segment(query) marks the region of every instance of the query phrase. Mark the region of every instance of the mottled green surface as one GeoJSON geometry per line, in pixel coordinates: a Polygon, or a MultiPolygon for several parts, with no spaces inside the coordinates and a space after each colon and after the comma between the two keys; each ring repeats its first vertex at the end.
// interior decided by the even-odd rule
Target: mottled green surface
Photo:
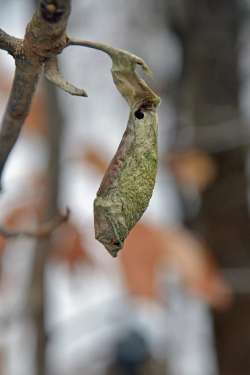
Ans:
{"type": "MultiPolygon", "coordinates": [[[[114,257],[122,245],[129,232],[143,214],[149,203],[154,188],[157,169],[157,124],[155,111],[149,111],[144,113],[144,118],[140,120],[136,119],[132,112],[129,119],[128,127],[124,136],[127,142],[126,157],[121,163],[117,176],[111,184],[100,188],[94,203],[95,217],[95,225],[97,237],[111,253],[114,257]]],[[[103,183],[105,185],[105,177],[103,183]]],[[[119,148],[117,152],[119,155],[119,148]]]]}
{"type": "Polygon", "coordinates": [[[109,54],[112,59],[113,64],[112,69],[112,75],[116,87],[127,102],[130,108],[130,114],[127,127],[117,151],[104,177],[94,202],[95,236],[106,248],[110,252],[112,256],[116,256],[118,251],[122,248],[124,242],[129,232],[142,216],[148,205],[154,188],[157,169],[157,120],[156,109],[160,102],[159,98],[139,76],[135,72],[136,66],[140,65],[146,72],[150,72],[148,66],[138,57],[122,50],[118,50],[98,44],[98,48],[109,54]]]}

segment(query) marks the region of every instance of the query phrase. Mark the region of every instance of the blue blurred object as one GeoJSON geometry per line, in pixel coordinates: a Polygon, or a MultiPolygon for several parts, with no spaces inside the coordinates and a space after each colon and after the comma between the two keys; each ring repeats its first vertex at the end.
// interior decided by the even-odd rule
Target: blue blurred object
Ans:
{"type": "Polygon", "coordinates": [[[117,370],[117,373],[121,375],[133,375],[138,374],[139,369],[147,362],[150,357],[150,352],[148,344],[145,339],[141,333],[135,330],[130,330],[127,334],[118,340],[115,350],[114,361],[114,366],[117,370]]]}

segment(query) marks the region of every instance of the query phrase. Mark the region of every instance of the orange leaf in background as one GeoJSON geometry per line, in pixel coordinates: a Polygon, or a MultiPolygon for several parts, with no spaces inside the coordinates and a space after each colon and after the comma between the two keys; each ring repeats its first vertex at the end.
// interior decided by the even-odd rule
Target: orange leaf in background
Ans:
{"type": "Polygon", "coordinates": [[[10,229],[18,230],[23,229],[27,229],[28,226],[33,225],[37,226],[42,219],[44,214],[44,209],[45,205],[47,182],[47,178],[43,172],[39,172],[33,176],[26,176],[27,186],[21,189],[15,197],[12,203],[10,201],[8,204],[8,210],[4,218],[3,222],[6,227],[10,229]]]}
{"type": "MultiPolygon", "coordinates": [[[[53,234],[52,241],[51,258],[56,261],[66,263],[72,270],[77,264],[84,263],[92,264],[92,261],[85,250],[84,239],[82,235],[74,224],[70,222],[62,224],[53,234]]],[[[19,207],[15,207],[9,212],[4,221],[4,225],[8,228],[18,230],[27,228],[26,220],[34,220],[36,226],[40,219],[41,213],[42,211],[41,202],[38,201],[37,207],[32,200],[31,202],[19,207]]],[[[1,245],[5,243],[6,240],[0,236],[0,257],[1,255],[1,245]]]]}
{"type": "Polygon", "coordinates": [[[0,257],[2,256],[5,250],[6,244],[6,239],[4,237],[0,236],[0,257]]]}
{"type": "Polygon", "coordinates": [[[207,187],[213,183],[216,178],[217,174],[217,168],[215,163],[211,157],[207,154],[201,151],[197,150],[190,150],[190,151],[179,153],[169,155],[168,162],[169,166],[178,183],[182,185],[190,185],[200,192],[204,191],[207,187]]]}
{"type": "Polygon", "coordinates": [[[98,151],[93,148],[87,148],[83,155],[83,161],[92,168],[96,170],[98,173],[103,174],[106,170],[108,166],[108,163],[102,158],[101,154],[97,152],[98,151]]]}
{"type": "Polygon", "coordinates": [[[36,223],[44,220],[44,210],[46,206],[48,185],[48,178],[43,170],[32,174],[32,176],[28,174],[23,177],[25,184],[22,184],[14,198],[13,201],[8,203],[8,211],[4,220],[4,224],[12,229],[17,229],[17,226],[23,223],[27,219],[31,218],[35,219],[36,223]]]}
{"type": "Polygon", "coordinates": [[[163,233],[163,241],[165,244],[167,251],[167,258],[166,258],[168,267],[177,271],[181,278],[186,288],[194,295],[202,299],[207,303],[216,308],[225,308],[231,303],[231,290],[223,278],[208,247],[188,231],[182,228],[174,229],[174,228],[163,233]]]}
{"type": "Polygon", "coordinates": [[[37,134],[46,135],[47,133],[46,125],[47,121],[46,111],[46,107],[44,102],[42,93],[37,93],[34,97],[32,102],[31,109],[27,118],[25,121],[24,131],[30,134],[37,134]]]}
{"type": "Polygon", "coordinates": [[[76,162],[80,162],[82,164],[86,165],[97,172],[97,173],[102,174],[105,172],[108,166],[108,163],[99,151],[94,147],[83,145],[81,145],[77,147],[76,146],[76,150],[74,150],[69,160],[76,162]]]}
{"type": "Polygon", "coordinates": [[[156,299],[158,298],[157,294],[156,281],[157,268],[162,261],[165,251],[162,241],[158,234],[158,231],[151,227],[141,223],[138,223],[128,236],[123,249],[120,253],[119,256],[124,274],[125,281],[129,291],[132,295],[152,299],[156,299]]]}
{"type": "Polygon", "coordinates": [[[52,241],[52,248],[51,259],[55,261],[65,263],[72,271],[78,264],[91,264],[92,262],[86,250],[83,237],[76,226],[71,222],[67,222],[57,229],[53,236],[52,241]]]}
{"type": "Polygon", "coordinates": [[[25,220],[25,218],[31,218],[35,216],[33,215],[37,216],[37,210],[33,205],[28,204],[21,206],[17,207],[13,207],[10,211],[6,216],[4,220],[4,224],[7,228],[12,229],[20,229],[20,223],[23,223],[25,220]]]}
{"type": "Polygon", "coordinates": [[[120,259],[126,284],[129,291],[133,296],[142,297],[152,299],[158,299],[157,290],[157,272],[160,267],[178,274],[183,285],[190,293],[200,298],[209,304],[217,308],[226,307],[230,301],[230,289],[222,277],[208,249],[190,233],[186,230],[181,228],[164,230],[152,227],[139,223],[131,232],[125,244],[125,249],[121,252],[120,259]]]}
{"type": "Polygon", "coordinates": [[[6,244],[7,240],[4,237],[0,236],[0,287],[2,288],[4,284],[3,273],[3,259],[5,252],[6,248],[6,244]]]}
{"type": "Polygon", "coordinates": [[[0,91],[7,96],[11,88],[11,86],[12,78],[10,74],[9,77],[7,72],[5,75],[5,70],[1,65],[1,71],[2,73],[0,83],[0,91]]]}

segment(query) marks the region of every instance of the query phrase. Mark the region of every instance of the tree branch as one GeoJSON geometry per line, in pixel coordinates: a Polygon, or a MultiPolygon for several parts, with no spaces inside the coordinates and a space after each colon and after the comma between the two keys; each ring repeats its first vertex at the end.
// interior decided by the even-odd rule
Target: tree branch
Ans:
{"type": "Polygon", "coordinates": [[[8,34],[1,29],[0,30],[0,49],[4,50],[11,54],[12,55],[14,55],[16,50],[18,46],[21,42],[21,39],[16,38],[8,34]]]}
{"type": "Polygon", "coordinates": [[[41,67],[37,66],[35,69],[31,69],[27,62],[18,59],[16,62],[16,68],[14,80],[6,110],[3,117],[0,135],[0,182],[4,166],[11,151],[20,133],[23,124],[28,114],[32,98],[35,91],[41,70],[41,67]]]}
{"type": "Polygon", "coordinates": [[[6,238],[28,237],[31,238],[42,238],[47,237],[64,222],[68,221],[70,215],[70,211],[71,210],[67,209],[65,214],[58,214],[57,216],[43,224],[37,229],[33,230],[12,230],[0,225],[0,235],[6,238]]]}
{"type": "Polygon", "coordinates": [[[59,70],[58,62],[57,57],[52,57],[46,62],[44,72],[45,72],[45,76],[50,82],[54,84],[61,89],[68,93],[72,95],[78,96],[82,96],[86,97],[88,96],[84,89],[80,89],[78,88],[73,85],[64,79],[61,74],[59,70]]]}
{"type": "Polygon", "coordinates": [[[67,38],[65,32],[71,7],[71,0],[59,0],[55,1],[45,0],[41,0],[37,9],[31,21],[27,26],[24,41],[13,38],[1,30],[0,35],[0,47],[13,54],[16,61],[16,72],[10,96],[2,122],[0,134],[0,183],[2,176],[3,170],[10,153],[17,140],[25,120],[28,114],[33,96],[44,64],[46,60],[60,53],[67,44],[67,38]]]}
{"type": "MultiPolygon", "coordinates": [[[[31,310],[31,315],[34,327],[36,331],[35,366],[35,375],[43,375],[51,372],[48,367],[47,354],[48,343],[47,320],[47,308],[49,303],[48,298],[51,281],[46,271],[49,258],[52,247],[51,238],[47,237],[38,241],[35,247],[30,285],[28,304],[31,310]]],[[[48,152],[48,158],[46,175],[47,177],[47,184],[46,199],[44,202],[44,210],[43,215],[45,222],[49,218],[55,216],[58,211],[60,191],[61,161],[62,144],[64,138],[65,124],[61,106],[55,86],[45,81],[45,96],[47,112],[48,117],[46,122],[47,132],[46,140],[48,152]]]]}

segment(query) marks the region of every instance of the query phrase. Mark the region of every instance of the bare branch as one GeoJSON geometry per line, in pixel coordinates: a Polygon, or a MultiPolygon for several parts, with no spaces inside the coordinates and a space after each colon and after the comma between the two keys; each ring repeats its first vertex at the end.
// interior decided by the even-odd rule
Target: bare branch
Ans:
{"type": "Polygon", "coordinates": [[[1,29],[0,30],[0,49],[4,50],[13,55],[15,54],[15,52],[22,41],[22,40],[9,35],[1,29]]]}
{"type": "Polygon", "coordinates": [[[43,65],[48,58],[55,56],[62,51],[67,44],[67,38],[65,34],[68,19],[70,12],[71,0],[58,0],[54,3],[49,0],[41,0],[37,9],[31,21],[27,26],[25,36],[23,41],[13,39],[2,31],[2,46],[13,54],[16,60],[16,72],[10,96],[2,122],[0,134],[0,183],[3,170],[9,155],[17,140],[26,117],[28,115],[31,103],[43,65]]]}
{"type": "Polygon", "coordinates": [[[15,76],[7,108],[2,121],[2,125],[0,135],[0,181],[1,179],[1,175],[7,159],[20,133],[21,129],[26,117],[28,114],[31,102],[38,80],[41,70],[39,66],[32,71],[26,62],[16,60],[16,69],[15,76]]]}
{"type": "Polygon", "coordinates": [[[62,224],[67,221],[68,221],[70,215],[70,211],[67,207],[66,213],[64,214],[59,214],[55,217],[47,222],[41,225],[38,229],[34,230],[13,230],[3,227],[5,226],[0,226],[0,235],[6,238],[28,237],[31,238],[40,238],[47,237],[56,229],[62,224]]]}
{"type": "Polygon", "coordinates": [[[84,89],[80,89],[78,88],[73,85],[64,79],[61,74],[59,70],[58,62],[57,57],[52,57],[45,63],[45,67],[44,72],[47,79],[61,89],[68,93],[72,95],[79,96],[87,97],[88,96],[84,89]]]}

